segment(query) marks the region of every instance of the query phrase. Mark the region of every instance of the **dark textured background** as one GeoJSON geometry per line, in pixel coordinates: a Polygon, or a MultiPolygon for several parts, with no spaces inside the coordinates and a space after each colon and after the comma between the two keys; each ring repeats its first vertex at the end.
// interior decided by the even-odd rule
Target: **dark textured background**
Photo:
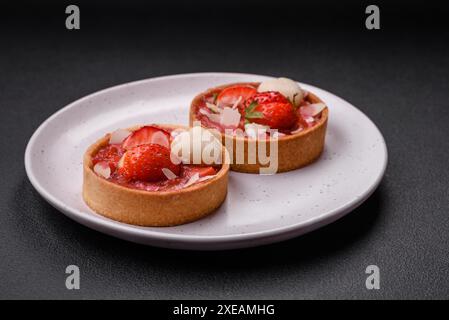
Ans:
{"type": "Polygon", "coordinates": [[[376,1],[381,9],[381,31],[369,31],[364,28],[364,1],[296,1],[294,6],[283,0],[270,5],[257,1],[240,2],[236,0],[223,2],[201,1],[189,5],[169,0],[150,6],[146,2],[133,0],[118,4],[110,2],[73,1],[81,7],[81,31],[65,30],[65,2],[43,2],[39,5],[19,1],[12,5],[2,5],[0,16],[0,132],[2,186],[0,193],[0,298],[344,298],[449,298],[449,212],[448,208],[449,92],[449,9],[439,1],[376,1]],[[25,175],[23,157],[27,141],[39,124],[63,106],[87,94],[117,84],[153,76],[202,71],[224,71],[286,76],[327,89],[356,105],[378,125],[388,144],[389,163],[384,180],[371,198],[358,209],[336,223],[294,240],[259,248],[225,252],[186,252],[145,247],[108,237],[73,222],[48,205],[32,188],[25,175]],[[381,291],[366,291],[364,270],[369,263],[379,265],[381,272],[381,291]],[[65,290],[65,266],[75,264],[81,268],[81,291],[65,290]]]}

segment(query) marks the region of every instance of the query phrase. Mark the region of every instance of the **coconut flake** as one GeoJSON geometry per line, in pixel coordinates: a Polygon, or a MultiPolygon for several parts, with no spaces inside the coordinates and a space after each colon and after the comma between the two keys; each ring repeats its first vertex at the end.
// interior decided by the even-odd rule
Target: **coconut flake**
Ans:
{"type": "Polygon", "coordinates": [[[300,109],[300,113],[305,116],[310,116],[312,117],[317,115],[327,106],[323,103],[314,103],[316,104],[311,104],[304,106],[303,105],[300,109]]]}
{"type": "Polygon", "coordinates": [[[166,134],[163,133],[159,131],[156,132],[152,134],[150,143],[154,144],[158,144],[165,147],[169,148],[170,146],[170,144],[166,134]]]}
{"type": "Polygon", "coordinates": [[[237,127],[239,124],[241,116],[240,112],[238,110],[227,107],[225,107],[222,112],[221,115],[221,119],[220,124],[227,127],[237,127]]]}
{"type": "Polygon", "coordinates": [[[104,161],[103,161],[95,164],[95,165],[93,168],[94,172],[98,175],[103,177],[103,178],[107,179],[109,178],[111,174],[111,170],[108,163],[104,161]]]}
{"type": "Polygon", "coordinates": [[[184,186],[184,188],[186,188],[192,185],[197,182],[198,182],[199,178],[199,173],[195,173],[195,174],[191,176],[189,180],[188,180],[184,186]]]}
{"type": "Polygon", "coordinates": [[[166,168],[163,168],[162,171],[167,178],[167,179],[172,180],[177,178],[177,175],[173,173],[170,169],[166,168]]]}
{"type": "Polygon", "coordinates": [[[109,141],[109,144],[121,144],[124,140],[126,138],[131,134],[131,131],[124,129],[118,129],[111,133],[109,141]]]}
{"type": "Polygon", "coordinates": [[[206,102],[206,106],[211,110],[216,113],[220,113],[220,109],[214,104],[212,103],[206,102]]]}

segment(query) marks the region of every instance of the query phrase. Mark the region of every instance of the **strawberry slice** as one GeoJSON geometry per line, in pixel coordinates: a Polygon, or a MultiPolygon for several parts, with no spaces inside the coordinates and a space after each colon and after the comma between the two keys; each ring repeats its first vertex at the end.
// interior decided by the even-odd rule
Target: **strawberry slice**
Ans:
{"type": "Polygon", "coordinates": [[[217,105],[233,106],[240,98],[241,104],[246,100],[252,96],[257,93],[257,89],[251,86],[247,85],[234,85],[223,89],[217,97],[217,105]]]}
{"type": "Polygon", "coordinates": [[[170,133],[160,128],[153,126],[145,126],[135,131],[126,138],[123,143],[122,147],[127,150],[140,145],[149,144],[157,144],[167,148],[169,148],[170,144],[170,133]]]}
{"type": "Polygon", "coordinates": [[[170,155],[170,150],[166,147],[156,144],[143,144],[132,148],[125,153],[119,163],[118,169],[118,173],[125,178],[129,180],[134,180],[154,182],[167,180],[167,178],[163,171],[164,168],[168,169],[176,175],[178,176],[180,172],[181,166],[171,162],[170,155]]]}
{"type": "Polygon", "coordinates": [[[199,177],[202,177],[216,174],[216,170],[214,167],[210,166],[184,166],[184,172],[185,176],[191,177],[192,176],[196,173],[200,174],[199,175],[199,177]]]}

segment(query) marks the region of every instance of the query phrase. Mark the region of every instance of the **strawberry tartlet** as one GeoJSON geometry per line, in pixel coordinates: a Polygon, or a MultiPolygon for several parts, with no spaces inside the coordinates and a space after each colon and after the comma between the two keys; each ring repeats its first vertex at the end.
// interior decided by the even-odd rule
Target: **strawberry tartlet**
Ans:
{"type": "Polygon", "coordinates": [[[328,117],[328,108],[316,95],[301,88],[296,81],[285,78],[267,80],[261,83],[235,83],[212,88],[196,96],[191,103],[190,112],[190,124],[199,123],[203,127],[215,130],[221,134],[222,142],[228,150],[231,158],[231,170],[241,172],[254,173],[272,173],[290,171],[304,166],[313,162],[319,157],[323,150],[328,117]],[[261,158],[264,151],[267,157],[261,158]]]}
{"type": "MultiPolygon", "coordinates": [[[[193,128],[171,125],[149,125],[127,129],[120,129],[106,135],[89,147],[84,156],[84,164],[83,197],[87,205],[96,212],[109,218],[129,224],[145,226],[171,226],[187,223],[201,218],[209,214],[219,207],[226,197],[229,166],[223,158],[226,151],[221,144],[209,131],[199,127],[193,128]],[[201,157],[205,147],[209,149],[210,157],[201,157]],[[193,142],[194,135],[199,134],[199,144],[193,142]],[[194,158],[199,153],[200,157],[195,163],[194,158]]],[[[194,138],[198,141],[198,135],[194,138]]]]}

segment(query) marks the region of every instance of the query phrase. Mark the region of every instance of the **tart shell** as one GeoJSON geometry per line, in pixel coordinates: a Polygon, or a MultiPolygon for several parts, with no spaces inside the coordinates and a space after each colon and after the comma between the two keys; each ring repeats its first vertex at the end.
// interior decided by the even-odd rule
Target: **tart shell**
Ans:
{"type": "MultiPolygon", "coordinates": [[[[179,190],[159,191],[147,191],[126,187],[107,180],[97,175],[93,170],[92,158],[100,148],[108,144],[110,135],[107,134],[88,148],[84,155],[83,164],[83,198],[87,205],[96,212],[111,219],[134,225],[159,227],[180,225],[197,220],[211,213],[221,205],[226,197],[228,180],[229,164],[223,163],[215,177],[179,190]]],[[[158,126],[175,129],[184,127],[172,125],[168,126],[158,126]]],[[[137,130],[137,126],[129,130],[137,130]]]]}
{"type": "MultiPolygon", "coordinates": [[[[278,167],[277,172],[284,172],[294,170],[305,166],[317,160],[323,151],[329,111],[326,106],[321,112],[321,116],[317,123],[311,127],[294,134],[282,136],[278,138],[278,167]]],[[[241,137],[233,136],[221,133],[222,144],[226,146],[232,145],[232,150],[228,147],[232,161],[230,167],[232,171],[247,173],[260,173],[260,169],[267,166],[260,163],[257,154],[257,149],[256,140],[241,137]],[[235,163],[234,158],[235,158],[236,146],[238,142],[244,143],[244,163],[235,163]],[[248,163],[247,160],[250,153],[256,159],[255,163],[248,163]]],[[[189,120],[191,127],[195,121],[199,121],[196,116],[197,108],[201,99],[205,96],[219,89],[223,89],[229,86],[238,84],[243,85],[247,84],[256,86],[260,83],[236,83],[212,88],[198,95],[193,99],[190,107],[189,120]]],[[[305,99],[311,103],[324,103],[321,99],[309,91],[305,99]]],[[[266,146],[268,156],[270,153],[270,147],[268,142],[266,146]]]]}

